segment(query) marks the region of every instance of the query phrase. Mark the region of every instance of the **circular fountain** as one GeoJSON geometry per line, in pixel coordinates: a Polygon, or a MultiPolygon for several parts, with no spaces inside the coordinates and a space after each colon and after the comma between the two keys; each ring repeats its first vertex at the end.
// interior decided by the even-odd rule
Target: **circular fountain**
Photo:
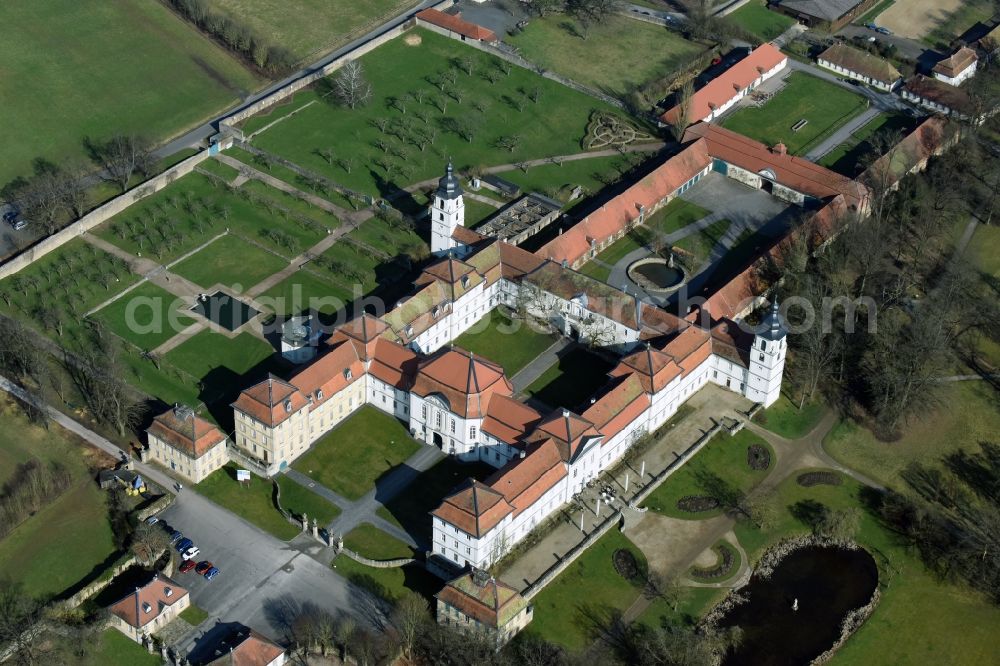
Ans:
{"type": "Polygon", "coordinates": [[[681,286],[687,280],[687,275],[683,268],[675,264],[674,255],[670,254],[668,258],[655,256],[640,259],[629,265],[626,272],[629,278],[647,292],[664,294],[673,292],[681,286]]]}

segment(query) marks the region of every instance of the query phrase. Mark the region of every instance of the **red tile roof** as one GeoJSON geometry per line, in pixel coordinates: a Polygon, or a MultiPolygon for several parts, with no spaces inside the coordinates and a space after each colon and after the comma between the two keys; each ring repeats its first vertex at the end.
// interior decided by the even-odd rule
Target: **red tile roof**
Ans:
{"type": "Polygon", "coordinates": [[[196,458],[201,457],[216,445],[226,440],[226,435],[215,425],[196,415],[192,409],[184,406],[176,406],[155,417],[147,430],[148,434],[155,436],[189,457],[196,458]]]}
{"type": "Polygon", "coordinates": [[[650,406],[650,400],[639,377],[633,373],[624,377],[585,411],[583,416],[594,424],[605,438],[604,444],[639,417],[650,406]]]}
{"type": "Polygon", "coordinates": [[[365,372],[365,368],[357,353],[355,346],[348,341],[344,341],[314,361],[290,379],[289,383],[310,399],[314,405],[320,405],[335,394],[361,378],[365,372]]]}
{"type": "Polygon", "coordinates": [[[754,339],[753,334],[742,329],[737,323],[727,319],[722,319],[711,329],[712,343],[712,353],[745,367],[749,367],[749,352],[754,339]]]}
{"type": "Polygon", "coordinates": [[[110,613],[122,619],[134,628],[141,629],[161,615],[165,609],[175,604],[188,595],[188,591],[169,578],[163,575],[156,575],[150,582],[134,591],[108,608],[110,613]]]}
{"type": "Polygon", "coordinates": [[[616,238],[638,221],[641,207],[649,211],[662,200],[711,164],[711,160],[703,142],[696,141],[684,147],[681,152],[667,159],[659,167],[569,229],[544,245],[536,252],[537,256],[573,266],[595,247],[600,247],[611,239],[616,238]]]}
{"type": "Polygon", "coordinates": [[[652,344],[647,344],[645,348],[634,352],[623,358],[611,373],[612,377],[620,377],[634,374],[642,384],[644,389],[648,393],[656,393],[662,390],[682,372],[671,356],[657,349],[652,344]]]}
{"type": "Polygon", "coordinates": [[[526,608],[528,603],[515,589],[492,577],[483,584],[478,584],[474,579],[475,573],[467,573],[450,582],[439,592],[435,595],[437,599],[458,610],[466,616],[494,629],[498,629],[504,626],[526,608]]]}
{"type": "Polygon", "coordinates": [[[864,186],[847,177],[813,163],[808,160],[772,150],[764,144],[711,123],[698,123],[685,130],[683,141],[696,141],[703,138],[708,143],[708,153],[712,156],[756,174],[768,169],[775,175],[773,180],[796,191],[820,200],[825,200],[842,193],[852,205],[860,206],[866,194],[864,186]]]}
{"type": "Polygon", "coordinates": [[[974,50],[963,46],[947,58],[938,62],[933,68],[932,72],[951,78],[956,78],[967,69],[976,64],[978,58],[974,50]]]}
{"type": "Polygon", "coordinates": [[[541,419],[541,415],[529,406],[511,397],[500,394],[495,394],[491,398],[487,407],[486,414],[481,426],[480,430],[510,445],[518,444],[541,419]]]}
{"type": "Polygon", "coordinates": [[[460,14],[451,15],[435,9],[426,9],[417,13],[416,17],[431,24],[473,39],[492,43],[498,41],[496,34],[492,31],[477,24],[466,21],[460,18],[460,14]]]}
{"type": "Polygon", "coordinates": [[[499,524],[505,518],[515,510],[500,493],[481,482],[469,478],[455,491],[447,496],[439,507],[432,512],[433,515],[477,538],[481,537],[499,524]]]}
{"type": "Polygon", "coordinates": [[[503,275],[505,279],[516,279],[535,270],[545,263],[545,260],[523,249],[505,242],[498,242],[503,275]]]}
{"type": "Polygon", "coordinates": [[[821,61],[826,61],[843,68],[850,72],[861,75],[891,86],[902,78],[901,74],[891,63],[884,59],[864,51],[842,43],[838,43],[831,46],[816,58],[821,61]]]}
{"type": "Polygon", "coordinates": [[[540,498],[567,475],[566,467],[562,459],[557,445],[552,439],[527,447],[524,458],[516,457],[485,481],[494,490],[502,494],[508,503],[515,508],[514,517],[529,508],[540,498]]]}
{"type": "Polygon", "coordinates": [[[571,462],[585,442],[601,435],[590,421],[567,410],[555,410],[541,421],[528,438],[529,443],[541,443],[550,438],[557,445],[562,461],[571,462]]]}
{"type": "Polygon", "coordinates": [[[244,627],[229,636],[216,648],[215,653],[218,657],[206,665],[208,666],[268,666],[285,653],[285,649],[254,631],[244,627]]]}
{"type": "MultiPolygon", "coordinates": [[[[765,73],[787,61],[787,57],[777,48],[769,43],[764,43],[744,58],[691,96],[687,122],[699,121],[710,116],[714,109],[719,108],[745,90],[765,73]]],[[[680,113],[680,106],[676,106],[660,116],[662,121],[671,125],[676,122],[680,113]]]]}
{"type": "Polygon", "coordinates": [[[343,340],[350,340],[356,348],[359,356],[362,360],[368,360],[373,352],[375,343],[389,328],[388,324],[380,318],[364,312],[362,315],[338,327],[331,336],[327,343],[332,346],[338,345],[343,340]]]}
{"type": "Polygon", "coordinates": [[[481,418],[486,412],[491,395],[496,394],[513,396],[513,388],[499,365],[459,348],[452,348],[436,354],[420,362],[412,389],[413,393],[422,397],[437,394],[445,397],[451,411],[465,418],[481,418]]]}
{"type": "Polygon", "coordinates": [[[858,178],[877,192],[893,187],[906,175],[922,168],[929,157],[940,153],[948,143],[955,140],[958,134],[955,127],[949,125],[944,117],[934,116],[926,119],[912,132],[905,137],[888,152],[875,161],[858,178]]]}
{"type": "Polygon", "coordinates": [[[417,370],[418,363],[417,354],[410,349],[390,340],[384,339],[379,339],[374,348],[374,352],[368,370],[370,374],[385,383],[405,391],[411,386],[417,370]]]}
{"type": "Polygon", "coordinates": [[[275,377],[271,377],[241,392],[238,398],[231,406],[249,417],[270,427],[274,427],[308,405],[308,401],[304,395],[292,385],[275,377]]]}
{"type": "Polygon", "coordinates": [[[953,112],[967,116],[975,112],[973,101],[966,89],[952,85],[940,80],[920,74],[916,74],[905,82],[903,86],[904,91],[918,98],[940,105],[953,112]]]}

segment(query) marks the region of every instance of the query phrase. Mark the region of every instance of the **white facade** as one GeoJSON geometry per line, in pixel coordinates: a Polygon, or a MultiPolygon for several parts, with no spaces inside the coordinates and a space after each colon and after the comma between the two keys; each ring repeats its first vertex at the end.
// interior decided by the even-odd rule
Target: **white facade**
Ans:
{"type": "Polygon", "coordinates": [[[450,162],[447,167],[446,176],[439,181],[439,186],[434,195],[430,209],[431,227],[431,250],[433,254],[442,255],[457,247],[458,243],[454,240],[453,235],[456,228],[464,225],[464,202],[461,188],[454,174],[452,166],[450,162]]]}
{"type": "Polygon", "coordinates": [[[865,74],[848,69],[840,65],[818,57],[817,62],[820,66],[852,79],[862,82],[875,88],[887,92],[891,92],[897,88],[902,82],[902,76],[890,82],[886,82],[872,77],[865,74]]]}

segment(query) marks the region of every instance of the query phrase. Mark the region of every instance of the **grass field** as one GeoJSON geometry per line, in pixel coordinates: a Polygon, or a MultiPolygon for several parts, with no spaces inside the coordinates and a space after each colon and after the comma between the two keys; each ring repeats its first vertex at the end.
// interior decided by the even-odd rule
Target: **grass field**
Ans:
{"type": "Polygon", "coordinates": [[[913,128],[914,120],[902,114],[879,114],[879,115],[854,133],[849,140],[838,146],[818,160],[818,163],[842,174],[853,178],[864,169],[876,153],[873,142],[878,141],[879,136],[890,136],[897,139],[894,144],[913,128]]]}
{"type": "Polygon", "coordinates": [[[236,393],[246,387],[253,378],[260,378],[268,371],[277,369],[281,362],[270,345],[259,338],[249,333],[241,333],[233,339],[207,329],[196,334],[168,352],[164,357],[167,362],[185,372],[199,384],[200,400],[206,403],[235,399],[236,393]]]}
{"type": "Polygon", "coordinates": [[[363,523],[349,532],[344,538],[345,547],[365,557],[376,560],[390,560],[414,556],[413,549],[405,543],[389,535],[368,523],[363,523]]]}
{"type": "Polygon", "coordinates": [[[288,263],[285,259],[248,242],[232,234],[227,234],[181,262],[171,267],[172,271],[206,289],[218,283],[238,291],[243,291],[255,285],[267,277],[287,267],[288,263]]]}
{"type": "Polygon", "coordinates": [[[767,9],[766,4],[760,0],[751,0],[749,2],[727,16],[726,19],[751,33],[764,41],[772,40],[781,34],[795,23],[794,19],[779,13],[767,9]]]}
{"type": "Polygon", "coordinates": [[[543,18],[533,18],[523,31],[506,39],[520,50],[521,55],[533,63],[611,95],[624,96],[647,82],[669,74],[705,48],[663,27],[612,14],[590,28],[585,39],[579,22],[565,14],[553,14],[543,18]]]}
{"type": "Polygon", "coordinates": [[[650,230],[640,226],[636,227],[629,231],[622,237],[600,252],[595,258],[605,263],[612,266],[621,260],[630,253],[645,247],[653,238],[653,234],[650,230]]]}
{"type": "Polygon", "coordinates": [[[209,5],[249,26],[256,34],[288,49],[299,59],[304,60],[344,44],[393,15],[417,4],[412,0],[352,0],[348,2],[331,2],[327,0],[294,0],[290,2],[279,0],[208,0],[209,5]]]}
{"type": "Polygon", "coordinates": [[[722,480],[728,486],[747,493],[767,476],[767,470],[758,471],[751,469],[747,462],[747,448],[754,444],[761,444],[770,451],[772,467],[775,461],[775,454],[766,442],[744,429],[733,436],[723,433],[718,434],[687,463],[652,492],[645,502],[645,506],[658,513],[675,518],[695,520],[718,515],[721,509],[695,513],[682,511],[677,506],[677,501],[686,496],[707,494],[707,487],[715,483],[714,476],[722,480]]]}
{"type": "Polygon", "coordinates": [[[740,109],[727,118],[723,123],[726,128],[770,145],[784,143],[791,154],[801,154],[812,144],[823,138],[866,108],[867,102],[864,98],[836,85],[801,72],[793,72],[787,78],[785,87],[761,107],[740,109]],[[794,133],[791,128],[803,118],[809,123],[794,133]]]}
{"type": "Polygon", "coordinates": [[[454,345],[467,350],[501,365],[509,379],[556,341],[556,336],[533,330],[530,325],[522,320],[511,320],[495,308],[454,341],[454,345]]]}
{"type": "Polygon", "coordinates": [[[630,154],[625,156],[603,157],[596,157],[563,162],[559,164],[547,164],[531,167],[524,171],[519,169],[501,173],[500,177],[516,184],[525,192],[535,191],[567,204],[567,209],[587,200],[587,195],[596,193],[621,176],[623,172],[643,157],[630,154]],[[569,198],[573,189],[578,186],[582,187],[584,195],[569,203],[569,198]]]}
{"type": "Polygon", "coordinates": [[[562,357],[533,382],[525,391],[529,395],[553,407],[561,407],[576,409],[582,404],[607,382],[607,373],[614,367],[604,359],[581,348],[577,348],[562,357]]]}
{"type": "Polygon", "coordinates": [[[349,291],[315,275],[311,272],[300,270],[269,289],[255,300],[273,309],[277,315],[292,315],[311,310],[328,315],[344,310],[354,299],[349,291]]]}
{"type": "Polygon", "coordinates": [[[429,603],[433,603],[432,596],[442,588],[442,581],[418,564],[411,564],[403,567],[389,568],[368,567],[342,554],[333,560],[332,565],[337,572],[351,582],[381,598],[391,602],[398,598],[406,590],[417,592],[426,598],[429,603]]]}
{"type": "Polygon", "coordinates": [[[15,176],[28,174],[33,159],[41,157],[57,164],[85,160],[84,137],[102,140],[115,132],[139,133],[158,141],[198,124],[236,101],[261,83],[243,66],[160,3],[137,0],[121,0],[114,2],[82,3],[69,0],[4,3],[0,16],[9,38],[0,43],[0,62],[5,63],[0,83],[0,98],[6,100],[0,121],[0,144],[6,149],[0,171],[0,187],[15,176]]]}
{"type": "Polygon", "coordinates": [[[159,654],[152,654],[146,649],[114,628],[108,628],[100,634],[99,648],[87,657],[82,666],[161,666],[163,660],[159,654]]]}
{"type": "MultiPolygon", "coordinates": [[[[515,66],[508,75],[501,72],[499,59],[431,32],[415,29],[360,58],[375,93],[369,106],[352,110],[335,105],[320,93],[328,83],[322,82],[312,89],[298,93],[290,105],[271,113],[285,113],[315,100],[319,101],[255,137],[254,145],[328,177],[342,185],[371,194],[384,194],[402,185],[440,176],[449,156],[460,171],[475,165],[512,163],[526,159],[580,152],[580,142],[593,109],[612,111],[610,106],[515,66]],[[375,119],[386,119],[390,127],[409,127],[411,138],[432,137],[422,150],[411,141],[403,142],[373,126],[375,119]],[[350,172],[337,162],[331,165],[318,151],[333,145],[338,156],[355,160],[350,172]],[[471,76],[453,63],[467,57],[473,66],[471,76]],[[425,92],[421,103],[408,98],[411,92],[425,92]],[[504,137],[512,139],[510,146],[500,145],[504,137]],[[537,103],[528,98],[538,88],[537,103]],[[453,85],[441,77],[455,76],[453,85]],[[396,99],[407,113],[392,105],[396,99]],[[386,152],[376,145],[384,140],[386,152]],[[493,84],[486,77],[499,75],[493,84]],[[443,85],[447,95],[434,85],[443,85]]],[[[249,132],[272,121],[270,113],[249,119],[243,128],[249,132]]]]}
{"type": "Polygon", "coordinates": [[[236,481],[236,464],[227,464],[196,485],[195,489],[210,500],[224,507],[242,518],[282,540],[289,540],[301,532],[300,528],[288,522],[276,508],[272,500],[273,486],[271,481],[251,474],[251,481],[247,484],[242,484],[236,481]]]}
{"type": "Polygon", "coordinates": [[[395,497],[377,511],[379,516],[404,528],[411,534],[422,535],[429,543],[431,534],[431,522],[428,513],[438,507],[445,496],[458,485],[468,478],[483,480],[494,472],[495,468],[483,462],[463,463],[454,458],[446,458],[424,472],[410,484],[408,490],[395,497]]]}
{"type": "Polygon", "coordinates": [[[341,513],[340,508],[308,489],[302,486],[293,480],[283,475],[279,475],[275,478],[281,491],[281,507],[298,517],[304,514],[311,520],[316,518],[319,526],[323,527],[327,525],[341,513]]]}
{"type": "Polygon", "coordinates": [[[194,319],[182,313],[187,306],[181,299],[152,283],[145,282],[92,315],[105,323],[112,332],[141,349],[149,351],[161,345],[194,321],[194,319]]]}
{"type": "Polygon", "coordinates": [[[612,560],[613,553],[620,548],[632,553],[644,573],[646,568],[645,558],[639,549],[614,527],[587,549],[580,557],[533,598],[534,618],[526,630],[573,651],[585,649],[596,637],[593,619],[607,619],[625,610],[640,595],[644,580],[626,580],[615,570],[612,560]]]}
{"type": "Polygon", "coordinates": [[[378,478],[410,457],[419,447],[399,421],[371,406],[363,406],[321,439],[293,464],[294,468],[335,492],[351,500],[357,500],[373,489],[378,478]]]}
{"type": "Polygon", "coordinates": [[[645,225],[662,233],[667,234],[677,231],[711,214],[713,212],[693,203],[678,197],[672,200],[653,215],[646,220],[645,225]]]}
{"type": "Polygon", "coordinates": [[[995,9],[993,3],[988,0],[966,0],[955,5],[954,11],[948,12],[936,12],[935,26],[923,37],[923,41],[934,48],[947,50],[952,42],[972,27],[978,22],[987,22],[994,15],[995,9]]]}
{"type": "Polygon", "coordinates": [[[209,614],[198,606],[191,604],[183,611],[178,616],[191,626],[196,627],[209,618],[209,614]]]}
{"type": "Polygon", "coordinates": [[[754,419],[757,423],[780,436],[790,439],[797,439],[807,434],[822,418],[827,408],[824,404],[817,402],[806,402],[800,411],[797,402],[793,403],[787,396],[782,395],[775,404],[765,410],[760,411],[754,419]]]}
{"type": "Polygon", "coordinates": [[[712,256],[712,250],[727,232],[732,223],[726,218],[715,222],[708,226],[677,241],[674,246],[688,253],[692,259],[691,263],[695,267],[699,267],[712,256]]]}

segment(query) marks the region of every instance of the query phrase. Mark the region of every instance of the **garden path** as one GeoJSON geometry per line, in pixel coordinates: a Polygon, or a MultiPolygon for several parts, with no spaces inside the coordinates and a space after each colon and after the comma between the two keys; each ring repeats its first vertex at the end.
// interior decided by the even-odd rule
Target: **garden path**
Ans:
{"type": "Polygon", "coordinates": [[[510,380],[514,388],[515,393],[519,393],[536,380],[550,367],[555,363],[576,344],[569,338],[561,337],[513,376],[510,380]]]}

